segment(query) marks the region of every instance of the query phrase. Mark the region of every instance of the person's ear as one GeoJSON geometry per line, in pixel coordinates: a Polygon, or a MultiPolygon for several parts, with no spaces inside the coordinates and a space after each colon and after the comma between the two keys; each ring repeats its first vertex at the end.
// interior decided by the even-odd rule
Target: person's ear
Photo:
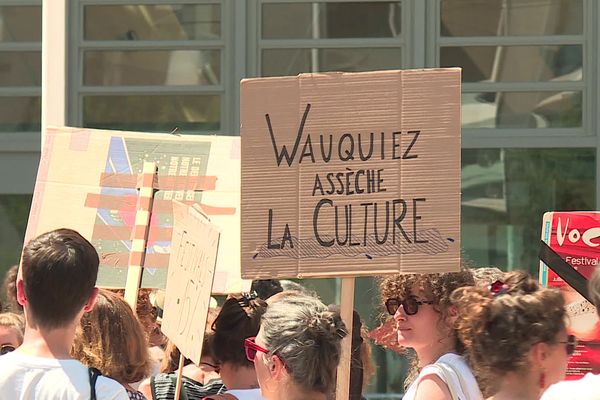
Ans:
{"type": "Polygon", "coordinates": [[[447,309],[446,316],[447,314],[446,319],[447,323],[451,326],[454,326],[459,315],[458,309],[455,305],[450,305],[447,309]]]}
{"type": "Polygon", "coordinates": [[[288,373],[283,362],[277,355],[270,356],[266,365],[269,371],[271,376],[276,379],[280,378],[288,373]]]}
{"type": "Polygon", "coordinates": [[[17,301],[21,306],[25,306],[26,304],[26,296],[24,291],[24,287],[22,278],[19,276],[18,278],[17,276],[16,287],[17,297],[17,301]]]}
{"type": "Polygon", "coordinates": [[[540,342],[533,345],[530,350],[529,354],[529,358],[532,365],[543,366],[548,358],[549,357],[550,347],[548,343],[540,342]]]}
{"type": "Polygon", "coordinates": [[[94,287],[93,290],[84,307],[84,312],[88,313],[88,312],[92,311],[96,302],[98,294],[98,288],[94,287]]]}

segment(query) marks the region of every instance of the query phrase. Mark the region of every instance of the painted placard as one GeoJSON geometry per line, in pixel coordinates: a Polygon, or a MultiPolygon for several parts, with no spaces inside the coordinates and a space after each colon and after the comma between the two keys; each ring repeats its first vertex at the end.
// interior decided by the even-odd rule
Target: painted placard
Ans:
{"type": "Polygon", "coordinates": [[[208,219],[199,207],[186,205],[179,202],[173,202],[173,212],[174,220],[171,257],[169,263],[164,312],[161,328],[162,332],[173,342],[183,354],[197,365],[200,365],[202,347],[211,294],[219,243],[220,232],[208,219]]]}
{"type": "Polygon", "coordinates": [[[249,79],[241,82],[242,190],[242,277],[249,278],[353,276],[401,272],[435,272],[458,271],[460,262],[460,121],[461,79],[460,68],[447,69],[310,74],[288,77],[249,79]]]}
{"type": "Polygon", "coordinates": [[[222,233],[220,242],[231,251],[219,253],[213,293],[233,293],[250,289],[250,282],[242,280],[240,274],[240,137],[223,136],[179,135],[71,128],[48,128],[41,158],[26,235],[26,240],[53,229],[67,227],[77,230],[94,245],[100,256],[99,286],[111,288],[125,288],[128,260],[131,249],[140,175],[144,161],[156,162],[158,169],[145,257],[142,288],[165,288],[171,249],[171,239],[173,228],[172,201],[177,200],[190,205],[199,204],[222,233]]]}
{"type": "MultiPolygon", "coordinates": [[[[600,212],[549,212],[544,214],[542,225],[542,240],[565,261],[586,278],[590,279],[594,270],[600,265],[600,212]]],[[[600,373],[600,322],[595,307],[557,275],[552,269],[540,261],[540,281],[544,286],[558,288],[564,296],[568,317],[568,333],[574,335],[578,338],[579,344],[574,354],[569,360],[567,371],[567,380],[582,378],[585,374],[590,372],[596,374],[600,373]]]]}

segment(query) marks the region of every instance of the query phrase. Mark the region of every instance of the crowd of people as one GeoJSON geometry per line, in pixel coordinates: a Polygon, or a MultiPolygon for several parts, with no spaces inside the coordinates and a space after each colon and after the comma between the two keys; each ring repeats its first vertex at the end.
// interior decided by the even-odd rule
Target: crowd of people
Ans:
{"type": "MultiPolygon", "coordinates": [[[[178,381],[179,349],[159,332],[162,302],[156,292],[141,291],[135,313],[123,298],[122,291],[95,288],[99,262],[95,248],[77,232],[63,228],[36,237],[24,247],[20,269],[15,267],[5,276],[6,304],[0,316],[0,399],[174,399],[178,381]]],[[[525,272],[504,273],[496,269],[462,269],[458,272],[431,274],[411,274],[382,277],[378,283],[383,307],[395,324],[398,345],[415,351],[405,386],[404,400],[555,399],[600,399],[600,376],[589,374],[580,380],[564,382],[568,359],[578,345],[575,337],[567,334],[568,319],[562,294],[554,289],[544,288],[525,272]]],[[[220,306],[211,304],[198,366],[185,358],[179,398],[225,400],[327,400],[335,398],[336,376],[341,357],[342,340],[350,334],[337,306],[324,304],[317,295],[294,283],[266,280],[253,282],[252,292],[229,295],[220,306]]],[[[366,335],[356,312],[352,322],[350,382],[350,400],[360,400],[373,370],[366,335]]],[[[600,272],[589,281],[591,296],[597,309],[600,305],[600,272]]]]}

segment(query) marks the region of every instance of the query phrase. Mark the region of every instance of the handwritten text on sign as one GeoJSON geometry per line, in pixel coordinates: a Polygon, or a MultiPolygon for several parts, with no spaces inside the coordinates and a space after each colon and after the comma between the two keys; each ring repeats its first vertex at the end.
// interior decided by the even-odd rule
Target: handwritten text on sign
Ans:
{"type": "Polygon", "coordinates": [[[174,342],[184,355],[199,365],[216,262],[220,233],[208,220],[204,215],[194,208],[178,202],[173,202],[174,221],[172,253],[169,264],[162,330],[165,335],[174,342]]]}
{"type": "MultiPolygon", "coordinates": [[[[452,254],[444,261],[456,260],[458,255],[460,172],[460,131],[459,126],[460,74],[445,74],[444,78],[455,84],[447,93],[442,90],[433,96],[432,83],[424,80],[409,85],[389,78],[401,76],[400,71],[367,74],[319,75],[315,77],[281,78],[282,82],[253,107],[258,115],[251,116],[243,100],[242,165],[242,218],[246,226],[242,226],[242,266],[249,255],[256,265],[269,265],[268,259],[298,259],[297,272],[312,259],[316,262],[325,259],[343,273],[342,266],[349,260],[364,262],[376,259],[384,269],[400,270],[400,255],[435,256],[446,253],[452,254]],[[295,102],[283,98],[284,79],[306,80],[288,94],[295,102]],[[430,89],[432,97],[423,97],[430,89]]],[[[250,85],[247,92],[259,92],[250,85]]],[[[265,89],[274,81],[265,80],[265,89]]],[[[437,257],[440,267],[445,257],[437,257]]]]}

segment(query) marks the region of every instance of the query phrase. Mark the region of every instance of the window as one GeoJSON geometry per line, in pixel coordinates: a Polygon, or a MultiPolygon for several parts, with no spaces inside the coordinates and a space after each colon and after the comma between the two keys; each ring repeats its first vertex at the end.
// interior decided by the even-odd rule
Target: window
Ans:
{"type": "Polygon", "coordinates": [[[74,44],[77,64],[73,85],[77,93],[72,100],[73,112],[79,126],[96,128],[158,132],[169,132],[176,128],[184,134],[228,132],[231,127],[226,111],[232,104],[226,100],[228,83],[227,66],[234,61],[226,56],[228,31],[226,5],[213,1],[198,1],[174,2],[166,0],[162,3],[136,4],[126,1],[117,2],[87,1],[76,2],[76,12],[82,27],[74,44]]]}
{"type": "Polygon", "coordinates": [[[586,97],[591,78],[584,62],[584,0],[549,0],[542,2],[535,0],[439,0],[439,66],[459,66],[463,68],[462,127],[478,134],[507,132],[518,130],[519,135],[555,132],[572,135],[589,131],[585,118],[588,102],[586,97]]]}
{"type": "Polygon", "coordinates": [[[0,136],[6,136],[0,140],[7,139],[6,134],[18,134],[31,133],[39,136],[41,113],[41,40],[42,18],[41,1],[24,1],[8,3],[0,0],[0,136]]]}
{"type": "Polygon", "coordinates": [[[543,212],[558,210],[562,211],[595,210],[596,186],[596,148],[518,149],[499,149],[464,149],[462,157],[462,244],[465,255],[478,266],[496,266],[504,270],[523,269],[537,276],[539,264],[538,255],[543,212]]]}
{"type": "Polygon", "coordinates": [[[260,1],[259,6],[258,60],[260,76],[295,75],[305,72],[345,71],[352,72],[371,70],[396,69],[402,67],[402,10],[400,1],[328,2],[282,2],[260,1]]]}

